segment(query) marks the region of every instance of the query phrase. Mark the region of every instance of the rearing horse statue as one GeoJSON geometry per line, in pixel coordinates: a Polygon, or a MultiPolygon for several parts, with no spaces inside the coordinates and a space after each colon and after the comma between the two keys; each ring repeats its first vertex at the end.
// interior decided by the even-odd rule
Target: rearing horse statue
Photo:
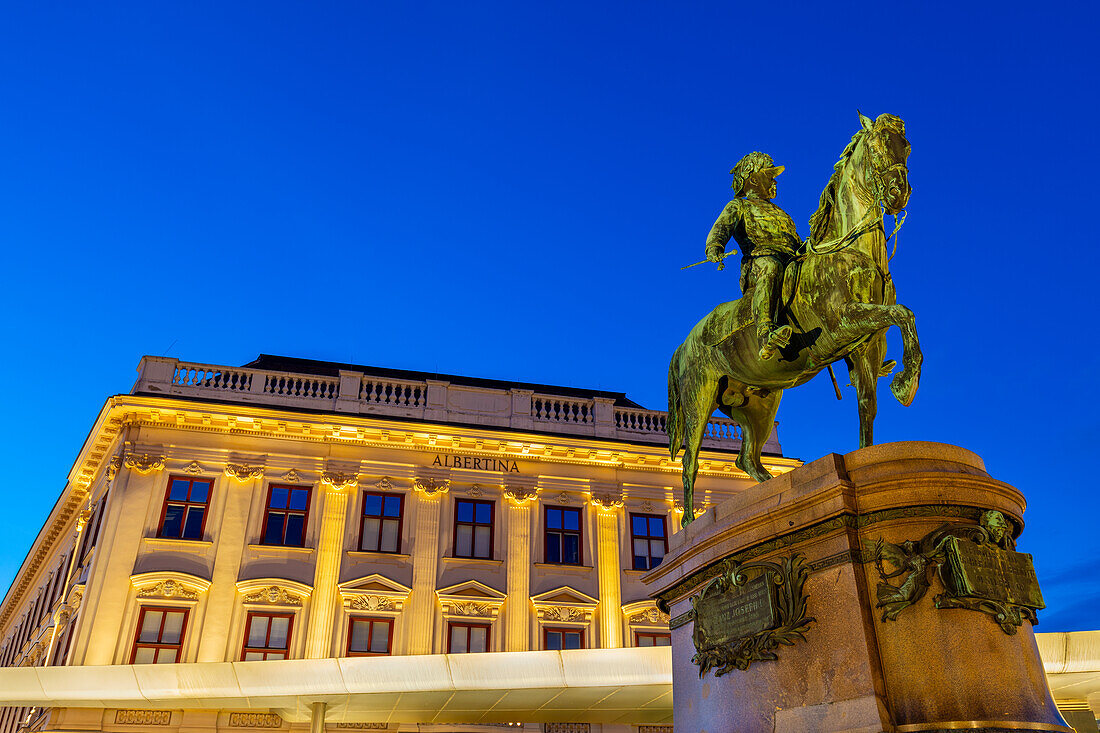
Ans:
{"type": "Polygon", "coordinates": [[[794,331],[787,346],[780,348],[776,358],[761,360],[757,330],[752,328],[751,289],[739,300],[720,305],[696,325],[675,352],[670,363],[667,431],[673,460],[684,446],[682,479],[685,493],[683,525],[694,521],[693,490],[698,470],[698,455],[706,425],[716,409],[736,421],[742,428],[742,446],[735,465],[759,482],[772,478],[761,462],[761,449],[771,435],[783,390],[806,383],[829,364],[845,359],[857,394],[861,448],[873,444],[873,422],[877,411],[876,380],[891,373],[893,362],[884,362],[886,328],[899,326],[903,340],[902,370],[892,379],[891,390],[901,405],[910,405],[918,388],[922,360],[913,311],[898,303],[890,273],[883,215],[903,212],[910,194],[906,164],[910,149],[901,118],[883,113],[874,121],[860,114],[861,127],[843,152],[810,220],[810,235],[799,254],[786,268],[777,325],[790,325],[794,331]]]}

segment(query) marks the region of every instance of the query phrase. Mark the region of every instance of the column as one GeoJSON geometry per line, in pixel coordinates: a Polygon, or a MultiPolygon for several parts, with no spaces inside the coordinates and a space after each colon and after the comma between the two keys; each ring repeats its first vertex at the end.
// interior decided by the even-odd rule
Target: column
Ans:
{"type": "Polygon", "coordinates": [[[599,597],[599,620],[601,648],[618,648],[623,646],[621,586],[621,550],[619,541],[618,522],[619,510],[625,505],[621,493],[594,493],[592,498],[597,510],[597,549],[599,597]]]}
{"type": "Polygon", "coordinates": [[[319,538],[317,544],[315,574],[310,603],[305,650],[305,658],[319,659],[331,656],[333,631],[338,591],[339,573],[343,551],[348,495],[357,485],[357,476],[326,471],[322,473],[321,484],[324,488],[322,518],[319,538]]]}
{"type": "Polygon", "coordinates": [[[431,654],[436,606],[435,592],[440,552],[439,531],[441,497],[449,490],[450,480],[429,477],[416,479],[413,485],[417,498],[416,540],[412,548],[413,570],[412,591],[410,595],[408,615],[409,621],[408,654],[431,654]]]}
{"type": "Polygon", "coordinates": [[[530,581],[531,553],[530,514],[537,492],[535,488],[508,486],[504,492],[508,506],[508,535],[506,539],[507,555],[506,559],[507,597],[504,613],[505,626],[504,633],[504,651],[528,651],[530,638],[530,581]]]}

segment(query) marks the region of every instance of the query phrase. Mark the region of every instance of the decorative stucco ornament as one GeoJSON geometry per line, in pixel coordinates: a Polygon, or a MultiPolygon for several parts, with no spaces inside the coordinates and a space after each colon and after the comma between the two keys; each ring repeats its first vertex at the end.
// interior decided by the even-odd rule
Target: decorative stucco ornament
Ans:
{"type": "Polygon", "coordinates": [[[125,456],[123,463],[124,466],[140,474],[145,475],[162,470],[165,465],[165,456],[161,455],[157,456],[145,453],[141,454],[131,454],[125,456]]]}
{"type": "Polygon", "coordinates": [[[432,496],[439,494],[446,493],[449,489],[451,484],[450,480],[438,480],[432,477],[418,478],[414,480],[413,485],[414,489],[421,492],[426,496],[432,496]]]}
{"type": "Polygon", "coordinates": [[[321,474],[321,480],[322,484],[329,486],[336,490],[348,489],[357,487],[358,483],[358,476],[353,473],[344,473],[333,471],[326,471],[321,474]]]}
{"type": "Polygon", "coordinates": [[[254,478],[262,478],[264,474],[264,467],[249,466],[244,464],[227,463],[224,470],[224,474],[241,482],[245,482],[254,478]]]}

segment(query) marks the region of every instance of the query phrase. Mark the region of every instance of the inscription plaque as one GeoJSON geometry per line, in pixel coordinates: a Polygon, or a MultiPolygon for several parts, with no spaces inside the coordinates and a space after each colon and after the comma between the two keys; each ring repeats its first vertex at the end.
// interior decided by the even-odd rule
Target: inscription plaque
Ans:
{"type": "Polygon", "coordinates": [[[990,543],[979,544],[968,539],[959,537],[951,537],[945,542],[946,566],[945,579],[953,595],[985,599],[1037,609],[1045,609],[1031,555],[1000,548],[990,543]]]}
{"type": "Polygon", "coordinates": [[[738,586],[730,586],[722,592],[700,599],[696,607],[696,623],[702,636],[711,644],[726,644],[777,627],[778,623],[775,600],[775,587],[770,573],[766,572],[738,586]]]}

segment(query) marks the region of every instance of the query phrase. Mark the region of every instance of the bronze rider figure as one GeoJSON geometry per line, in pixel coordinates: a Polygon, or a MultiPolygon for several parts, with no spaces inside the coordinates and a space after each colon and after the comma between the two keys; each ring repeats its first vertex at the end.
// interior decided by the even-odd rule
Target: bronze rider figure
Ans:
{"type": "Polygon", "coordinates": [[[706,259],[721,264],[725,254],[725,247],[732,237],[742,250],[740,285],[743,294],[754,288],[751,299],[753,317],[756,324],[760,359],[767,360],[773,357],[776,350],[788,346],[792,333],[791,325],[775,326],[776,308],[784,267],[795,255],[800,243],[795,224],[789,215],[772,202],[777,190],[775,179],[784,170],[784,166],[775,166],[770,156],[760,152],[752,152],[742,158],[731,171],[735,198],[728,203],[712,227],[706,241],[706,259]]]}

